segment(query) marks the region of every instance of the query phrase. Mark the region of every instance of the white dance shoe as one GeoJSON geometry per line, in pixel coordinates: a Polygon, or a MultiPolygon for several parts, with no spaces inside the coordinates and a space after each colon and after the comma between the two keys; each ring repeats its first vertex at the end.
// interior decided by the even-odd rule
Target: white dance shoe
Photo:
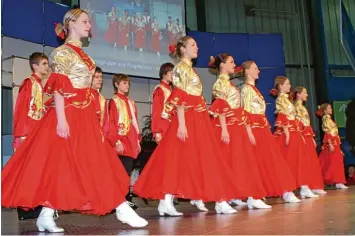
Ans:
{"type": "Polygon", "coordinates": [[[201,211],[206,212],[210,211],[205,207],[205,204],[201,201],[203,200],[192,200],[191,199],[190,204],[195,206],[201,211]]]}
{"type": "Polygon", "coordinates": [[[299,203],[302,201],[296,197],[293,192],[286,192],[285,194],[284,192],[283,198],[285,202],[290,203],[299,203]]]}
{"type": "Polygon", "coordinates": [[[148,225],[148,222],[144,219],[137,215],[137,213],[126,203],[128,202],[125,202],[121,204],[116,208],[116,215],[118,220],[125,224],[125,223],[131,226],[132,227],[144,227],[148,225]]]}
{"type": "Polygon", "coordinates": [[[301,188],[300,195],[302,199],[307,198],[318,198],[319,196],[315,194],[310,190],[308,186],[303,185],[302,187],[301,185],[301,188]]]}
{"type": "Polygon", "coordinates": [[[158,211],[160,216],[168,215],[171,216],[181,216],[184,214],[182,213],[177,211],[173,203],[173,196],[170,194],[165,194],[165,198],[164,200],[160,200],[158,207],[158,211]]]}
{"type": "Polygon", "coordinates": [[[50,208],[44,207],[43,207],[39,216],[37,220],[36,224],[38,228],[38,231],[43,232],[47,231],[53,233],[60,233],[64,232],[64,229],[57,226],[54,220],[55,210],[50,208]]]}
{"type": "Polygon", "coordinates": [[[221,201],[223,202],[216,202],[215,207],[215,211],[216,209],[217,214],[234,214],[238,211],[236,210],[229,205],[226,201],[221,201]]]}
{"type": "Polygon", "coordinates": [[[338,189],[348,189],[348,187],[341,183],[337,184],[334,186],[338,189]]]}
{"type": "Polygon", "coordinates": [[[328,193],[322,189],[314,189],[311,191],[315,194],[322,195],[324,195],[328,193]]]}
{"type": "Polygon", "coordinates": [[[247,205],[249,210],[254,209],[269,209],[273,207],[269,205],[268,205],[261,200],[259,199],[255,200],[251,197],[249,197],[247,201],[247,205]]]}
{"type": "Polygon", "coordinates": [[[233,199],[228,202],[230,205],[233,204],[237,205],[238,206],[247,206],[247,203],[246,203],[239,199],[233,199]]]}

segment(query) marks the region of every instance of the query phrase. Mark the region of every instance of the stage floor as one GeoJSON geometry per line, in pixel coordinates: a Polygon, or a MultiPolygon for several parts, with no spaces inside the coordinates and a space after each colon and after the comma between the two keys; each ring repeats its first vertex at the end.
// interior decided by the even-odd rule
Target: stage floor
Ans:
{"type": "MultiPolygon", "coordinates": [[[[164,235],[183,234],[193,234],[197,235],[206,234],[270,234],[355,234],[355,187],[352,187],[347,190],[329,190],[327,195],[316,199],[308,199],[304,200],[299,204],[284,204],[281,199],[267,199],[268,203],[272,204],[273,208],[269,210],[248,210],[244,208],[237,207],[238,211],[235,215],[216,215],[214,209],[214,204],[208,204],[209,213],[201,213],[194,207],[189,205],[188,202],[181,202],[177,208],[186,214],[182,217],[159,217],[156,208],[156,202],[149,202],[149,207],[139,200],[136,200],[141,207],[138,211],[140,215],[146,218],[149,222],[148,228],[140,229],[133,229],[117,221],[114,214],[102,217],[74,214],[60,214],[60,218],[57,221],[59,226],[65,227],[65,234],[78,234],[83,235],[88,234],[97,235],[104,234],[109,235],[113,234],[117,235],[166,234],[164,235]]],[[[2,209],[1,220],[1,228],[2,234],[27,234],[25,235],[37,234],[34,220],[18,221],[16,211],[7,209],[2,209]]]]}

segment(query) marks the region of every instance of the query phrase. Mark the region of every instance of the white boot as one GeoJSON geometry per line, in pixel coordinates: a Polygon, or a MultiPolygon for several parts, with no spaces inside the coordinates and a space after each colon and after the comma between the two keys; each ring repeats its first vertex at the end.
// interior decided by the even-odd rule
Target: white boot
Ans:
{"type": "Polygon", "coordinates": [[[164,200],[160,200],[158,208],[159,215],[162,216],[166,215],[175,216],[181,216],[184,214],[182,213],[177,211],[174,205],[173,204],[173,196],[170,194],[165,194],[165,198],[164,200]]]}
{"type": "Polygon", "coordinates": [[[309,188],[308,186],[304,185],[302,185],[301,188],[300,195],[302,199],[307,198],[305,197],[310,198],[318,198],[319,196],[314,194],[309,188]]]}
{"type": "Polygon", "coordinates": [[[236,210],[229,205],[226,201],[221,201],[223,202],[216,202],[215,207],[215,211],[216,209],[217,214],[234,214],[238,211],[236,210]]]}
{"type": "Polygon", "coordinates": [[[247,201],[247,205],[250,210],[255,208],[258,209],[268,209],[272,208],[271,206],[266,204],[261,200],[260,199],[256,200],[255,200],[251,197],[249,197],[247,201]]]}
{"type": "Polygon", "coordinates": [[[319,195],[324,195],[328,193],[322,189],[313,189],[312,192],[319,195]]]}
{"type": "Polygon", "coordinates": [[[239,199],[233,199],[228,202],[230,204],[234,204],[238,206],[247,206],[247,203],[246,203],[239,199]]]}
{"type": "Polygon", "coordinates": [[[201,201],[203,200],[192,200],[191,199],[190,204],[195,206],[201,211],[206,212],[210,211],[205,207],[205,204],[201,201]]]}
{"type": "Polygon", "coordinates": [[[57,226],[54,220],[54,213],[55,213],[54,209],[43,207],[39,216],[37,220],[36,224],[38,228],[38,231],[43,232],[47,230],[48,231],[52,233],[59,233],[64,232],[64,229],[57,226]]]}
{"type": "Polygon", "coordinates": [[[293,192],[286,192],[285,194],[284,192],[283,198],[285,202],[290,203],[299,203],[302,201],[296,197],[293,192]]]}
{"type": "Polygon", "coordinates": [[[119,205],[116,209],[116,213],[117,219],[123,223],[126,223],[132,227],[144,227],[149,224],[148,223],[146,220],[137,215],[137,213],[126,203],[128,202],[123,202],[123,203],[119,205]]]}
{"type": "Polygon", "coordinates": [[[341,183],[337,184],[334,186],[338,189],[348,189],[348,187],[341,183]]]}

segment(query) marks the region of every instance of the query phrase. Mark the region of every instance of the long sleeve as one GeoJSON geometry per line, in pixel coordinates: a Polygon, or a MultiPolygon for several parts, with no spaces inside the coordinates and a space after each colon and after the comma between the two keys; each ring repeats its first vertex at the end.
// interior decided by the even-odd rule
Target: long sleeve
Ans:
{"type": "Polygon", "coordinates": [[[161,88],[157,88],[154,92],[153,94],[152,113],[151,127],[153,135],[154,135],[157,133],[162,133],[163,131],[161,125],[160,126],[161,122],[162,118],[161,118],[164,107],[164,93],[161,88]]]}
{"type": "Polygon", "coordinates": [[[68,75],[69,75],[71,70],[73,58],[72,59],[72,54],[68,49],[64,49],[60,50],[56,49],[52,52],[50,60],[53,72],[50,76],[44,88],[45,93],[52,96],[54,92],[58,92],[60,94],[65,97],[70,97],[76,95],[72,84],[69,79],[68,75]]]}
{"type": "Polygon", "coordinates": [[[338,133],[338,129],[336,124],[329,115],[326,115],[322,117],[322,129],[325,134],[324,133],[323,142],[325,144],[333,143],[331,144],[336,145],[340,144],[340,139],[338,133]]]}
{"type": "Polygon", "coordinates": [[[289,127],[290,125],[290,117],[292,112],[294,112],[294,110],[293,106],[286,96],[282,95],[279,95],[276,100],[276,111],[277,117],[275,122],[275,126],[282,127],[289,127]]]}
{"type": "Polygon", "coordinates": [[[214,116],[219,115],[223,115],[227,116],[229,115],[233,115],[233,112],[231,107],[229,103],[228,102],[229,93],[231,85],[230,86],[230,81],[228,80],[217,79],[213,87],[213,92],[212,90],[214,100],[210,108],[209,109],[212,114],[214,114],[214,116]]]}
{"type": "Polygon", "coordinates": [[[109,103],[109,125],[107,137],[108,142],[110,143],[112,147],[115,147],[118,140],[121,140],[122,138],[123,137],[118,134],[119,127],[118,126],[118,113],[117,108],[114,101],[111,99],[109,103]]]}
{"type": "Polygon", "coordinates": [[[27,136],[30,130],[30,126],[31,126],[29,123],[31,118],[29,118],[28,114],[29,112],[32,93],[32,84],[31,80],[27,78],[28,79],[25,79],[20,87],[18,95],[16,102],[14,114],[14,127],[13,134],[14,138],[27,136]]]}

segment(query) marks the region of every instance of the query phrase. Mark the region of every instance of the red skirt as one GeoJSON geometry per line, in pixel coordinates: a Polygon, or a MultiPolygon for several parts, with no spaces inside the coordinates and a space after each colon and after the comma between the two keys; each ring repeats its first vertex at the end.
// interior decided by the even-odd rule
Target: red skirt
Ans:
{"type": "Polygon", "coordinates": [[[111,21],[110,20],[108,29],[105,33],[104,36],[104,40],[108,43],[113,44],[117,42],[118,34],[118,27],[117,22],[113,21],[111,21]]]}
{"type": "Polygon", "coordinates": [[[253,146],[250,142],[246,129],[245,125],[228,125],[228,130],[230,138],[230,143],[228,144],[223,143],[221,139],[221,128],[216,126],[215,127],[216,136],[219,141],[219,147],[229,164],[232,168],[234,175],[232,180],[235,184],[241,188],[241,194],[243,198],[252,197],[258,199],[265,197],[267,194],[263,184],[261,175],[259,171],[257,160],[253,148],[253,146]]]}
{"type": "MultiPolygon", "coordinates": [[[[70,130],[70,136],[67,140],[60,137],[56,134],[57,120],[55,108],[50,108],[45,116],[13,155],[2,171],[2,207],[14,207],[33,208],[40,205],[56,209],[69,211],[76,210],[89,214],[106,214],[125,201],[125,197],[129,188],[129,178],[114,150],[103,137],[96,111],[96,106],[93,100],[89,100],[86,107],[78,108],[69,105],[65,110],[66,117],[70,130]]],[[[85,101],[88,89],[75,89],[77,95],[71,99],[76,102],[85,101]]]]}
{"type": "Polygon", "coordinates": [[[233,183],[234,175],[226,159],[222,154],[214,133],[214,130],[209,115],[207,111],[199,112],[192,110],[185,112],[185,120],[188,136],[184,143],[177,138],[178,120],[176,115],[172,117],[171,124],[165,136],[155,150],[134,186],[134,192],[140,196],[145,198],[158,199],[163,199],[165,194],[172,194],[179,198],[203,200],[205,202],[213,201],[214,202],[242,197],[239,188],[242,186],[237,186],[233,183]]]}
{"type": "Polygon", "coordinates": [[[308,166],[309,172],[311,175],[309,186],[312,189],[324,189],[324,182],[321,168],[318,156],[316,150],[313,137],[311,136],[306,136],[304,137],[306,144],[306,152],[308,155],[308,166]]]}
{"type": "Polygon", "coordinates": [[[306,152],[306,145],[302,135],[300,132],[290,132],[290,138],[288,146],[286,146],[286,135],[283,134],[275,136],[278,143],[281,153],[289,167],[294,178],[296,182],[297,187],[301,187],[303,185],[309,185],[312,181],[313,175],[312,170],[309,164],[309,157],[306,152]]]}
{"type": "Polygon", "coordinates": [[[339,145],[334,145],[334,152],[330,153],[328,147],[324,147],[319,156],[319,158],[323,174],[324,182],[324,183],[329,185],[342,183],[344,184],[346,183],[344,166],[343,155],[342,153],[339,145]]]}
{"type": "Polygon", "coordinates": [[[266,190],[268,197],[277,196],[282,196],[286,192],[292,191],[296,189],[296,183],[289,168],[280,151],[277,143],[271,132],[268,126],[261,128],[253,128],[252,131],[255,137],[256,142],[256,146],[254,146],[255,153],[257,158],[259,169],[263,182],[264,187],[266,190]]]}

